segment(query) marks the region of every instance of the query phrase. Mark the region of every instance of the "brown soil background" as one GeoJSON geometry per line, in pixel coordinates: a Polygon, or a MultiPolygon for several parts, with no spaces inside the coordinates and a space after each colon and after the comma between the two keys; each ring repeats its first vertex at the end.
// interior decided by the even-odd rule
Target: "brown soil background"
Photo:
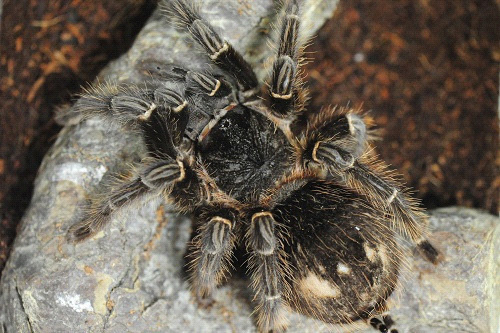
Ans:
{"type": "MultiPolygon", "coordinates": [[[[493,0],[395,1],[361,0],[341,0],[334,18],[327,22],[307,50],[311,62],[304,67],[311,93],[311,108],[318,109],[335,105],[359,107],[369,111],[382,136],[376,148],[382,158],[400,172],[427,208],[455,205],[480,208],[497,215],[499,206],[500,179],[498,107],[500,50],[499,3],[493,0]]],[[[44,154],[52,144],[60,128],[53,122],[53,111],[56,106],[69,103],[81,85],[92,80],[107,62],[125,52],[154,8],[153,2],[148,0],[122,0],[111,2],[92,0],[53,1],[43,0],[8,0],[4,2],[0,36],[0,271],[5,264],[18,222],[29,203],[36,173],[44,154]]]]}

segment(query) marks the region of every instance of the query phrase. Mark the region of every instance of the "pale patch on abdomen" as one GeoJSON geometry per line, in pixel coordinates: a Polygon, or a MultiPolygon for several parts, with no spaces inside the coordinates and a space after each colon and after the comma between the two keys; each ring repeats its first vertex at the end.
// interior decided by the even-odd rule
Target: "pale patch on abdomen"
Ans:
{"type": "Polygon", "coordinates": [[[340,296],[341,292],[339,288],[330,282],[311,272],[307,276],[299,281],[298,285],[301,290],[304,294],[311,294],[316,297],[323,298],[335,298],[340,296]]]}
{"type": "Polygon", "coordinates": [[[337,273],[343,275],[347,275],[351,273],[351,268],[347,265],[341,262],[340,261],[337,265],[337,273]]]}
{"type": "Polygon", "coordinates": [[[370,262],[375,262],[375,261],[377,258],[377,251],[373,248],[367,243],[365,242],[363,245],[363,246],[366,256],[370,262]]]}

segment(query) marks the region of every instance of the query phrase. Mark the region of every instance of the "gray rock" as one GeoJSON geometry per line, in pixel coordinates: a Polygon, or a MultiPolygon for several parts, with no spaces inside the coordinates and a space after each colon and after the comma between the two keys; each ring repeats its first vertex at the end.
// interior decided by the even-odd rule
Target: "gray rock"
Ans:
{"type": "Polygon", "coordinates": [[[430,219],[432,232],[431,239],[443,254],[444,259],[436,266],[429,264],[416,254],[411,260],[409,269],[405,276],[403,287],[392,299],[394,306],[391,312],[393,317],[401,328],[400,332],[499,332],[500,307],[500,222],[499,218],[477,210],[455,207],[432,210],[430,219]]]}
{"type": "MultiPolygon", "coordinates": [[[[11,255],[0,281],[0,331],[17,332],[255,332],[248,281],[235,277],[216,292],[214,305],[208,309],[200,308],[190,295],[183,258],[191,231],[190,220],[176,214],[167,203],[151,202],[126,208],[101,232],[91,239],[78,245],[68,244],[65,239],[67,228],[82,218],[85,199],[104,181],[127,163],[137,161],[144,153],[144,147],[139,138],[99,119],[90,119],[64,128],[44,161],[36,181],[34,195],[20,227],[11,255]]],[[[425,262],[417,255],[410,258],[410,267],[398,292],[392,297],[393,315],[401,332],[498,332],[499,266],[500,233],[498,218],[476,211],[461,208],[440,209],[432,213],[433,240],[446,256],[437,267],[425,262]]],[[[159,14],[155,13],[128,53],[112,64],[101,74],[101,78],[121,82],[141,83],[146,77],[139,70],[139,64],[145,59],[189,65],[204,64],[203,56],[192,49],[189,39],[171,28],[159,14]]],[[[260,78],[265,76],[269,53],[262,42],[263,36],[273,18],[265,15],[272,13],[271,1],[227,1],[222,8],[217,0],[204,1],[203,12],[208,19],[223,30],[226,37],[257,66],[260,78]]],[[[310,0],[304,8],[311,15],[305,20],[310,34],[319,27],[336,5],[334,1],[310,0]]],[[[290,312],[290,332],[331,332],[338,328],[290,312]]]]}

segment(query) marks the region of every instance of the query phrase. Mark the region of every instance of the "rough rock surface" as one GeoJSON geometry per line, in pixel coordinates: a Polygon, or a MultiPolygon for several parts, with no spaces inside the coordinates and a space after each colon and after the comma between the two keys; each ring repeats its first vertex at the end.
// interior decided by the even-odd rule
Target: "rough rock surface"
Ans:
{"type": "MultiPolygon", "coordinates": [[[[19,332],[255,332],[248,282],[243,278],[235,278],[216,292],[214,305],[208,309],[200,308],[192,299],[183,266],[183,257],[190,234],[190,221],[186,218],[177,216],[166,203],[150,202],[138,207],[129,207],[116,217],[108,227],[90,240],[77,245],[68,244],[65,239],[67,227],[82,218],[82,208],[87,196],[112,174],[129,162],[137,161],[143,155],[143,146],[138,138],[98,119],[91,119],[76,125],[65,127],[41,167],[32,201],[22,223],[10,258],[3,273],[0,285],[0,331],[19,332]]],[[[476,211],[458,208],[436,210],[432,214],[433,240],[444,253],[444,260],[435,267],[416,256],[412,257],[403,287],[393,297],[393,315],[401,332],[485,332],[498,330],[499,268],[500,230],[498,218],[476,211]]],[[[140,82],[145,78],[136,67],[144,59],[185,64],[202,63],[199,53],[191,51],[186,36],[173,31],[159,15],[155,14],[130,51],[110,66],[101,76],[117,81],[140,82]]],[[[260,75],[265,74],[264,63],[267,54],[256,50],[256,44],[268,27],[266,15],[272,12],[270,1],[235,1],[223,8],[217,5],[217,1],[206,1],[203,12],[241,50],[247,50],[247,57],[261,66],[260,75]]],[[[290,332],[329,332],[339,329],[296,314],[290,314],[291,325],[290,332]]],[[[328,3],[329,9],[315,9],[322,12],[334,10],[331,1],[322,1],[319,5],[328,3]]],[[[318,28],[321,22],[315,17],[313,21],[318,28]]],[[[314,10],[314,5],[304,7],[309,11],[314,10]]]]}

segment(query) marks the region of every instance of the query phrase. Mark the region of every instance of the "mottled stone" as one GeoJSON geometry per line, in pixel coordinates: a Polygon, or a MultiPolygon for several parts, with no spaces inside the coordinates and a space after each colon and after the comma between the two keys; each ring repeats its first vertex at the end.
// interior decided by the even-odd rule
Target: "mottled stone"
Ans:
{"type": "Polygon", "coordinates": [[[436,266],[431,265],[416,254],[411,260],[409,269],[405,274],[404,289],[398,291],[392,298],[394,306],[393,317],[401,328],[400,332],[499,332],[499,324],[500,274],[500,222],[499,218],[477,210],[455,207],[433,210],[431,216],[432,240],[443,254],[443,260],[436,266]]]}

